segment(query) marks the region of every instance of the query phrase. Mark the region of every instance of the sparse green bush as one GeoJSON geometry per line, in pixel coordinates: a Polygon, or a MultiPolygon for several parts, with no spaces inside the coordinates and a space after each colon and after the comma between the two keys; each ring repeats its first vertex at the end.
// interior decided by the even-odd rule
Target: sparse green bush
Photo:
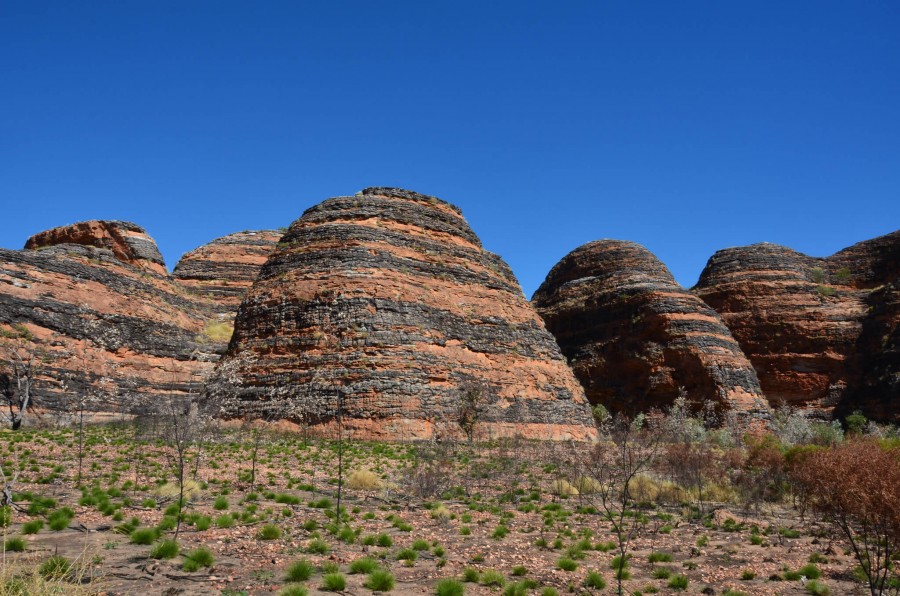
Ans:
{"type": "Polygon", "coordinates": [[[285,580],[291,582],[297,582],[308,581],[315,571],[315,567],[306,559],[300,559],[289,566],[286,571],[285,580]]]}
{"type": "Polygon", "coordinates": [[[435,595],[438,596],[463,596],[465,591],[464,584],[456,580],[448,578],[439,581],[436,586],[435,595]]]}
{"type": "Polygon", "coordinates": [[[174,540],[164,540],[155,544],[150,553],[150,557],[158,559],[170,559],[175,557],[179,554],[180,550],[178,543],[174,540]]]}
{"type": "Polygon", "coordinates": [[[606,586],[606,582],[600,573],[594,571],[590,571],[586,576],[583,583],[586,587],[603,590],[606,586]]]}
{"type": "Polygon", "coordinates": [[[673,590],[680,591],[686,590],[689,583],[688,578],[683,575],[677,575],[670,578],[668,583],[668,587],[673,590]]]}
{"type": "Polygon", "coordinates": [[[189,572],[197,571],[202,567],[210,567],[214,562],[214,556],[208,548],[204,547],[200,547],[192,551],[185,555],[185,560],[183,564],[183,570],[189,572]]]}
{"type": "Polygon", "coordinates": [[[394,576],[390,571],[383,569],[374,569],[369,574],[364,586],[373,591],[385,592],[390,591],[395,587],[395,580],[394,576]]]}
{"type": "Polygon", "coordinates": [[[328,573],[323,576],[322,580],[323,580],[321,588],[324,591],[341,592],[345,590],[346,586],[346,580],[344,575],[340,573],[328,573]]]}

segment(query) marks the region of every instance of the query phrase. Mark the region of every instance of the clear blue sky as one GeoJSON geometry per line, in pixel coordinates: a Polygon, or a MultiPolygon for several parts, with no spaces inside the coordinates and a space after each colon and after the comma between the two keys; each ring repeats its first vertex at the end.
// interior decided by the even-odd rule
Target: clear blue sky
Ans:
{"type": "Polygon", "coordinates": [[[46,228],[92,218],[127,219],[142,225],[155,237],[171,269],[184,251],[232,231],[286,226],[316,201],[375,185],[402,186],[459,204],[486,247],[507,259],[530,297],[552,265],[576,246],[601,237],[634,240],[654,251],[686,287],[694,284],[708,257],[719,248],[768,240],[819,256],[900,227],[900,2],[649,2],[631,1],[549,2],[395,2],[67,1],[2,0],[0,12],[0,246],[19,249],[29,235],[46,228]]]}

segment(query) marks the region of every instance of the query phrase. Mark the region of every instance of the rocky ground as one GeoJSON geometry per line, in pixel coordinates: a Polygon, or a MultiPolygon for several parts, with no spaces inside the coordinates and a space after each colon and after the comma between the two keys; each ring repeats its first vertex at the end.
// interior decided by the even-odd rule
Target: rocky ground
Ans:
{"type": "MultiPolygon", "coordinates": [[[[609,521],[597,513],[599,498],[585,485],[577,496],[568,481],[579,484],[569,466],[585,447],[520,441],[477,446],[455,443],[383,444],[344,440],[342,469],[337,466],[337,441],[233,429],[195,435],[204,445],[191,444],[185,464],[191,490],[178,543],[180,553],[170,558],[152,557],[160,542],[174,537],[177,451],[150,428],[99,426],[85,430],[81,489],[77,483],[80,435],[77,429],[2,432],[0,462],[17,498],[11,521],[3,530],[6,546],[23,552],[4,552],[1,593],[55,554],[71,560],[82,583],[65,587],[69,593],[146,594],[246,594],[322,592],[340,575],[345,580],[344,594],[368,594],[372,575],[352,572],[371,566],[386,570],[394,579],[393,594],[434,594],[440,579],[459,579],[466,594],[615,593],[614,538],[609,521]],[[338,475],[343,468],[345,525],[333,525],[338,475]],[[288,583],[288,570],[302,559],[310,564],[308,578],[288,583]],[[212,560],[190,571],[190,559],[205,563],[193,550],[206,547],[212,560]],[[255,483],[250,474],[258,447],[255,483]]],[[[624,590],[628,594],[676,593],[737,594],[863,594],[863,587],[852,575],[856,565],[845,544],[815,519],[802,517],[784,501],[748,511],[733,503],[672,503],[648,492],[649,502],[638,511],[638,533],[631,543],[624,590]]]]}

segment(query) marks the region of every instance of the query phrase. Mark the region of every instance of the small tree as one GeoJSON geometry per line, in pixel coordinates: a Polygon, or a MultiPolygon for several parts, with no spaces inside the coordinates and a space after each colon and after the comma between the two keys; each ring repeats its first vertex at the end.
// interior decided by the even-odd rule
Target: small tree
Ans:
{"type": "Polygon", "coordinates": [[[619,413],[609,425],[609,442],[604,441],[595,446],[586,458],[582,458],[581,465],[584,475],[593,479],[595,488],[590,496],[603,512],[611,523],[617,544],[620,568],[616,572],[618,593],[623,594],[622,582],[631,539],[636,535],[641,526],[640,516],[634,514],[633,508],[632,484],[638,475],[649,469],[657,456],[661,438],[656,416],[648,417],[640,415],[633,420],[619,413]]]}
{"type": "Polygon", "coordinates": [[[0,393],[8,408],[7,420],[12,430],[18,430],[22,425],[25,415],[33,405],[35,381],[40,371],[43,354],[37,346],[29,329],[24,324],[17,324],[7,329],[0,330],[0,393]]]}
{"type": "Polygon", "coordinates": [[[470,444],[474,441],[477,425],[481,422],[484,410],[484,407],[488,392],[487,387],[482,383],[475,381],[465,381],[459,388],[459,404],[457,414],[457,421],[467,440],[470,444]]]}
{"type": "Polygon", "coordinates": [[[807,454],[800,465],[794,466],[792,472],[795,481],[802,486],[806,504],[834,526],[848,540],[865,577],[872,596],[900,593],[900,578],[892,577],[893,561],[900,552],[900,449],[883,449],[876,441],[859,439],[850,441],[832,448],[815,450],[807,454]]]}

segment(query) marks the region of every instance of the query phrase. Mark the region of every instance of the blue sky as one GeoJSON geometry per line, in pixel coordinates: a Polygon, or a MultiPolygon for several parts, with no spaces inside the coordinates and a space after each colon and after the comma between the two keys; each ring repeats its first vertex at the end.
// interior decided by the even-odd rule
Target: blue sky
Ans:
{"type": "Polygon", "coordinates": [[[233,2],[221,0],[55,2],[4,0],[0,5],[0,247],[20,248],[29,235],[54,226],[92,218],[127,219],[144,226],[156,238],[170,268],[189,249],[232,231],[286,226],[319,200],[377,185],[402,186],[459,204],[484,245],[508,260],[529,297],[562,255],[599,237],[641,242],[661,258],[684,286],[693,285],[708,258],[716,249],[764,241],[781,243],[818,257],[900,227],[900,8],[897,2],[426,2],[233,2]]]}

